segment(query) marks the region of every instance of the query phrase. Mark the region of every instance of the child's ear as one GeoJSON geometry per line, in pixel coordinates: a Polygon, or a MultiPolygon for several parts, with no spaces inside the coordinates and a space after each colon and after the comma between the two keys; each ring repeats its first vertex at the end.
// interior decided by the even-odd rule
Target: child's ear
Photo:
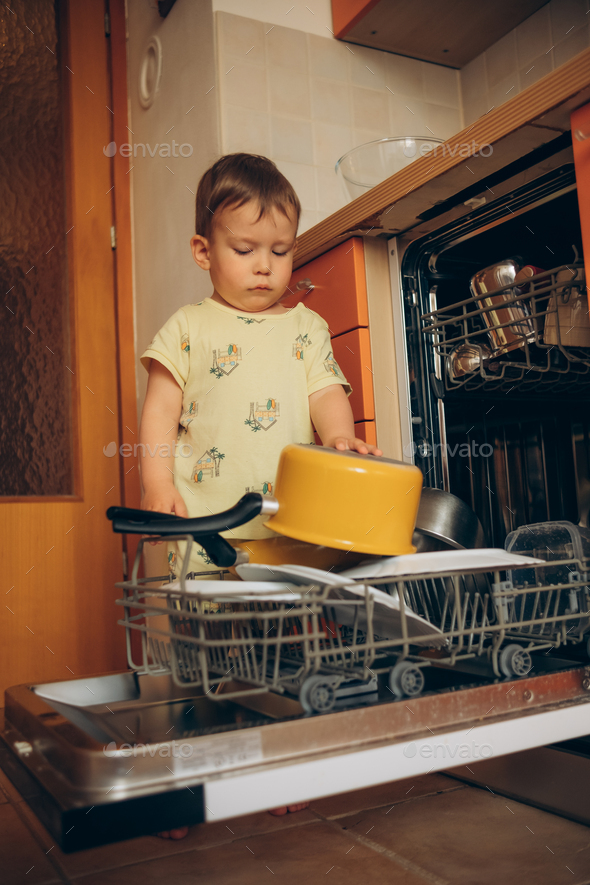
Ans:
{"type": "Polygon", "coordinates": [[[194,235],[190,241],[190,245],[194,260],[203,270],[210,270],[210,259],[209,254],[210,250],[209,241],[204,237],[200,235],[194,235]]]}

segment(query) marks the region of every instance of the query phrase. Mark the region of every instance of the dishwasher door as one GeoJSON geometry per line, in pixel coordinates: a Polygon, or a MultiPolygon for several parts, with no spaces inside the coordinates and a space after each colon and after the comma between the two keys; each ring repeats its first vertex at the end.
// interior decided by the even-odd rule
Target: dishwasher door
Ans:
{"type": "Polygon", "coordinates": [[[394,700],[387,686],[381,683],[378,696],[323,715],[306,715],[297,701],[271,693],[244,697],[243,702],[217,701],[173,685],[169,675],[141,676],[128,672],[36,686],[22,685],[7,690],[4,718],[0,733],[0,765],[63,850],[68,852],[202,821],[216,821],[435,771],[474,763],[586,735],[590,718],[590,669],[573,660],[559,661],[541,656],[533,662],[538,676],[490,681],[476,672],[459,672],[454,668],[430,667],[427,693],[415,699],[394,700]]]}

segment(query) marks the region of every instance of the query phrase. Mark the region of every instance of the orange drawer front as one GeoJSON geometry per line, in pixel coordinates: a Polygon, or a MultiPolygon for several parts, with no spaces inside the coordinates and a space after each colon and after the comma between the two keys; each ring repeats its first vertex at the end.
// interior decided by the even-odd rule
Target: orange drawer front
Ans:
{"type": "Polygon", "coordinates": [[[374,421],[375,417],[373,389],[373,380],[370,345],[369,330],[361,327],[331,340],[334,356],[343,372],[353,389],[350,402],[355,422],[374,421]]]}
{"type": "Polygon", "coordinates": [[[368,313],[363,244],[361,238],[352,238],[301,267],[293,273],[288,288],[294,292],[281,302],[289,307],[301,302],[324,318],[328,324],[331,335],[339,335],[355,328],[368,326],[368,313]],[[296,290],[297,283],[308,278],[315,287],[310,290],[296,290]]]}
{"type": "Polygon", "coordinates": [[[374,421],[366,421],[364,422],[355,423],[355,433],[356,437],[371,445],[377,445],[376,440],[376,426],[374,421]]]}

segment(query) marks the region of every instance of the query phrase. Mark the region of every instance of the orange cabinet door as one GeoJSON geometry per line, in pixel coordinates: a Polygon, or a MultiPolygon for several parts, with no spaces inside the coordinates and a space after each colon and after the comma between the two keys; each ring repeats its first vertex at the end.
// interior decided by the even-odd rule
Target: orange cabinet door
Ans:
{"type": "Polygon", "coordinates": [[[369,444],[376,445],[376,427],[374,421],[367,421],[355,423],[355,434],[358,439],[360,439],[369,444]]]}
{"type": "Polygon", "coordinates": [[[586,280],[590,279],[590,102],[574,111],[571,115],[572,140],[578,196],[579,211],[585,264],[586,280]]]}
{"type": "Polygon", "coordinates": [[[282,303],[289,307],[301,302],[324,318],[328,324],[332,337],[359,327],[368,327],[368,312],[363,244],[362,239],[357,237],[344,242],[298,269],[293,274],[288,287],[292,292],[282,303]],[[310,279],[313,289],[300,284],[310,279]]]}
{"type": "Polygon", "coordinates": [[[347,333],[332,340],[333,353],[339,365],[353,389],[350,402],[355,422],[367,421],[374,421],[375,417],[373,389],[373,376],[372,369],[369,330],[365,328],[360,328],[347,333]]]}

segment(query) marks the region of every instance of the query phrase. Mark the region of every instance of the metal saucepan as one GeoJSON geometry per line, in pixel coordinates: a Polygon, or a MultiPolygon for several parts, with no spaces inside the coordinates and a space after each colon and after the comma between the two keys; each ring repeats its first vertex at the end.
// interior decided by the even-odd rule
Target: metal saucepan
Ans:
{"type": "Polygon", "coordinates": [[[413,542],[419,552],[448,549],[481,548],[486,546],[484,533],[480,522],[474,511],[463,501],[450,493],[439,489],[425,488],[422,493],[417,516],[413,542]]]}
{"type": "Polygon", "coordinates": [[[521,293],[518,287],[506,288],[515,282],[522,263],[520,259],[508,258],[501,262],[483,269],[473,276],[470,282],[471,293],[481,308],[492,308],[482,312],[482,319],[488,328],[494,355],[504,354],[514,349],[523,347],[525,341],[535,342],[535,326],[526,300],[514,301],[521,293]]]}
{"type": "Polygon", "coordinates": [[[166,536],[191,535],[204,549],[218,567],[232,567],[240,554],[220,533],[244,524],[260,514],[268,515],[266,526],[282,535],[312,544],[367,554],[394,555],[416,552],[412,539],[422,487],[422,472],[414,466],[380,457],[308,445],[289,445],[281,452],[275,485],[275,497],[254,493],[247,494],[233,507],[221,514],[185,519],[168,514],[114,507],[106,512],[116,532],[166,536]]]}

